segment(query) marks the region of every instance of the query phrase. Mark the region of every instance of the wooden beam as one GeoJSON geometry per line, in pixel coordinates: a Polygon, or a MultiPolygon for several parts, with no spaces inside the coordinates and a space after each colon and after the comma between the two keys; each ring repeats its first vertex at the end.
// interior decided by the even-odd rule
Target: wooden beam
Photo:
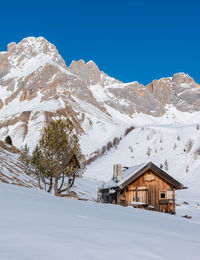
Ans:
{"type": "Polygon", "coordinates": [[[172,191],[173,189],[173,214],[176,214],[175,209],[175,189],[173,187],[172,191]]]}

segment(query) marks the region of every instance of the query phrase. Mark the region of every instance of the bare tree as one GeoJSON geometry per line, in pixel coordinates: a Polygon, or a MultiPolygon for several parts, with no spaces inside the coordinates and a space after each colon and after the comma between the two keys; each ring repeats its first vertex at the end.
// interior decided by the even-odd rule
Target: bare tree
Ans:
{"type": "Polygon", "coordinates": [[[168,161],[166,159],[164,163],[165,167],[165,170],[168,171],[168,161]]]}
{"type": "Polygon", "coordinates": [[[110,140],[107,144],[107,151],[109,151],[113,146],[111,141],[110,140]]]}
{"type": "Polygon", "coordinates": [[[193,146],[194,142],[194,140],[190,139],[189,139],[186,144],[184,150],[186,153],[189,153],[191,150],[193,146]]]}
{"type": "Polygon", "coordinates": [[[151,148],[149,146],[147,149],[146,155],[149,157],[151,153],[151,148]]]}
{"type": "Polygon", "coordinates": [[[119,138],[115,137],[113,140],[113,145],[117,150],[117,147],[120,141],[119,138]]]}
{"type": "Polygon", "coordinates": [[[102,156],[104,154],[106,154],[107,148],[105,145],[103,147],[102,145],[101,152],[102,156]]]}
{"type": "Polygon", "coordinates": [[[200,146],[195,152],[196,157],[197,156],[200,156],[200,146]]]}

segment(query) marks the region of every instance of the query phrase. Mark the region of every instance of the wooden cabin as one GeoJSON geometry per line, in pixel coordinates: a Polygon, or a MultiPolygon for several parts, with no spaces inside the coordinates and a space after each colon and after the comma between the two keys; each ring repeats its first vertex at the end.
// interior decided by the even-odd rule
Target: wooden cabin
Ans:
{"type": "Polygon", "coordinates": [[[151,161],[150,163],[137,165],[129,168],[127,166],[123,172],[122,170],[122,166],[119,164],[114,165],[113,170],[113,179],[103,185],[103,187],[99,189],[98,196],[98,201],[104,203],[118,204],[124,206],[131,206],[146,209],[175,214],[175,190],[187,188],[179,182],[165,172],[154,164],[151,161]]]}

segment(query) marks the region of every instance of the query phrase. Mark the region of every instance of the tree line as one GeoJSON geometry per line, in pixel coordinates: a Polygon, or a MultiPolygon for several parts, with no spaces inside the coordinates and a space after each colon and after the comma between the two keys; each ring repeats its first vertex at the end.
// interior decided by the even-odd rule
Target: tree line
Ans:
{"type": "MultiPolygon", "coordinates": [[[[114,137],[112,141],[107,142],[107,144],[103,146],[99,149],[94,152],[87,160],[87,165],[91,164],[93,162],[97,159],[104,155],[113,148],[117,148],[117,147],[122,139],[122,136],[118,137],[114,137]]],[[[134,126],[129,126],[131,127],[128,127],[125,131],[123,136],[125,137],[126,136],[133,130],[134,130],[134,126]]]]}

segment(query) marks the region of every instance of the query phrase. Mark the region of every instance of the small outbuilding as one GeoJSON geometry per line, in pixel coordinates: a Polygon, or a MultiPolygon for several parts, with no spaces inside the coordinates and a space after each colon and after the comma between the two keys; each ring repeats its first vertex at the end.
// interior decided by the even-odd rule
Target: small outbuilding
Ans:
{"type": "Polygon", "coordinates": [[[124,206],[131,206],[146,209],[175,214],[175,190],[187,188],[182,184],[169,175],[167,173],[151,162],[138,165],[129,168],[125,166],[122,172],[122,165],[118,164],[113,166],[113,179],[106,183],[99,189],[98,196],[98,202],[106,203],[117,204],[124,206]]]}

